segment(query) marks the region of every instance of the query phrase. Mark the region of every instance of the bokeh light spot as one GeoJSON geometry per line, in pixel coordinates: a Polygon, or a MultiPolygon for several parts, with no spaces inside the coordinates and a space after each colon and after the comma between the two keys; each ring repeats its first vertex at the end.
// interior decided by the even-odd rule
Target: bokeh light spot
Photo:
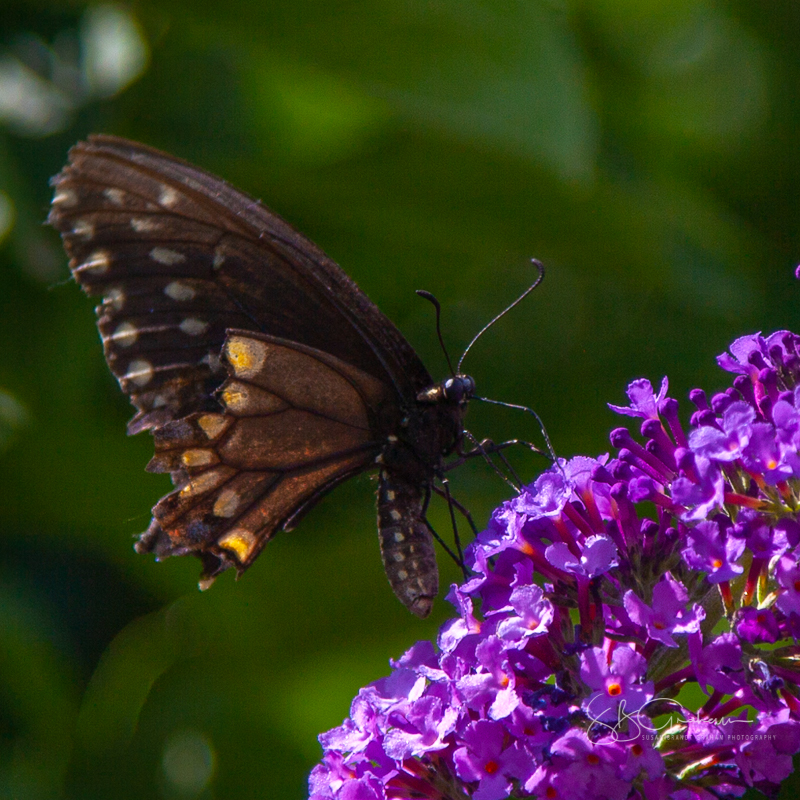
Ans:
{"type": "Polygon", "coordinates": [[[206,788],[214,772],[215,758],[213,748],[208,738],[197,730],[182,730],[173,733],[165,742],[162,759],[162,769],[171,788],[186,796],[195,796],[206,788]]]}

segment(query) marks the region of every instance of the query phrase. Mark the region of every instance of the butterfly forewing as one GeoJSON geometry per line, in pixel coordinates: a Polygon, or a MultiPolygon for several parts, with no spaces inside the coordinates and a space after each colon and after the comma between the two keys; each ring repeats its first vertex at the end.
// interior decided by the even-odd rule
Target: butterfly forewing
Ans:
{"type": "Polygon", "coordinates": [[[68,165],[56,179],[50,222],[61,232],[73,275],[88,294],[101,296],[97,320],[109,366],[138,411],[129,425],[130,434],[150,428],[157,444],[150,470],[170,473],[176,489],[154,506],[152,523],[136,548],[162,556],[191,553],[202,557],[206,580],[230,565],[244,570],[278,529],[290,529],[303,513],[336,484],[387,456],[379,496],[383,551],[392,586],[411,611],[424,616],[435,593],[436,569],[424,516],[429,487],[441,457],[460,434],[460,411],[453,411],[453,434],[416,401],[433,383],[426,369],[398,330],[323,251],[262,205],[209,173],[148,147],[112,137],[97,136],[72,148],[68,165]],[[416,441],[395,444],[410,420],[416,441]],[[409,536],[418,544],[400,544],[409,536]]]}
{"type": "Polygon", "coordinates": [[[79,281],[91,293],[98,294],[113,286],[115,278],[157,274],[206,281],[213,296],[225,293],[248,322],[228,325],[284,337],[328,352],[394,386],[401,397],[411,399],[433,381],[406,339],[341,269],[318,248],[267,208],[223,181],[191,165],[144,146],[111,137],[97,136],[72,148],[69,164],[57,179],[52,222],[62,232],[79,281]],[[98,264],[85,275],[81,265],[89,262],[98,264]],[[100,250],[99,263],[89,258],[100,250]]]}

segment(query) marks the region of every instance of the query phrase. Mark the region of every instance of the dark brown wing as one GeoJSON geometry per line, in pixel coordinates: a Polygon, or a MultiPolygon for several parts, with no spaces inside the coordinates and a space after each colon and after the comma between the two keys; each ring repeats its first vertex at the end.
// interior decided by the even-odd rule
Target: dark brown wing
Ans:
{"type": "Polygon", "coordinates": [[[213,409],[212,391],[225,379],[218,358],[226,329],[235,328],[268,333],[327,352],[392,386],[399,404],[412,402],[417,392],[432,384],[430,376],[404,337],[331,259],[278,216],[215,176],[156,150],[115,137],[95,136],[71,149],[69,163],[57,178],[50,221],[62,234],[74,276],[89,294],[105,296],[97,312],[108,364],[139,411],[131,424],[132,433],[196,411],[213,409]]]}
{"type": "Polygon", "coordinates": [[[371,465],[383,443],[373,440],[373,418],[386,399],[387,386],[366,373],[326,353],[275,337],[239,331],[228,334],[222,354],[231,374],[220,390],[222,413],[198,412],[159,427],[154,433],[157,453],[147,469],[171,473],[177,489],[155,505],[151,527],[141,538],[137,550],[154,551],[158,557],[194,553],[203,557],[206,582],[231,565],[243,572],[277,530],[291,528],[300,516],[336,484],[371,465]]]}
{"type": "Polygon", "coordinates": [[[288,527],[328,489],[372,463],[380,445],[432,378],[398,330],[321,250],[261,204],[208,173],[148,147],[112,137],[97,136],[72,148],[68,165],[56,179],[50,223],[61,232],[74,277],[88,294],[103,296],[97,319],[109,365],[138,411],[129,425],[129,433],[153,429],[157,452],[151,469],[171,471],[178,489],[155,505],[152,525],[140,541],[139,548],[163,555],[193,552],[204,559],[206,576],[229,566],[246,567],[276,530],[288,527]],[[266,397],[258,381],[245,390],[233,357],[230,378],[218,400],[217,391],[228,376],[220,355],[229,330],[242,331],[229,342],[251,341],[282,348],[285,370],[265,365],[258,378],[271,384],[266,397]],[[325,411],[335,385],[343,391],[350,386],[344,417],[325,411]],[[296,396],[302,375],[325,375],[305,388],[305,398],[296,396]]]}

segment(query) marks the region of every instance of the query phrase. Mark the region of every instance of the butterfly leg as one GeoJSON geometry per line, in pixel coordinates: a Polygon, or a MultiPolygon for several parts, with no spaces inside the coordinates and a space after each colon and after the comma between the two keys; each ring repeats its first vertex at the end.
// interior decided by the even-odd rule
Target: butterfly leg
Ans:
{"type": "Polygon", "coordinates": [[[512,477],[517,493],[523,485],[522,480],[505,455],[503,450],[508,447],[519,444],[523,444],[532,447],[529,442],[525,442],[516,439],[497,444],[488,438],[478,443],[478,447],[482,448],[489,456],[496,455],[500,460],[512,477]]]}
{"type": "Polygon", "coordinates": [[[506,442],[496,443],[489,439],[485,439],[479,442],[475,436],[465,429],[464,434],[475,445],[472,449],[464,451],[460,447],[456,449],[460,458],[446,465],[445,470],[449,470],[461,465],[468,459],[478,456],[482,457],[486,462],[510,488],[519,493],[522,482],[505,457],[500,455],[501,459],[508,469],[516,483],[509,479],[492,460],[491,455],[496,453],[500,454],[502,450],[513,445],[522,444],[531,447],[537,452],[541,452],[529,443],[521,440],[510,440],[506,442]]]}
{"type": "MultiPolygon", "coordinates": [[[[465,569],[463,563],[459,558],[436,531],[428,519],[424,517],[423,521],[428,530],[431,535],[447,554],[458,566],[462,571],[465,569]]],[[[467,576],[465,572],[465,577],[467,576]]]]}
{"type": "MultiPolygon", "coordinates": [[[[446,500],[448,506],[457,554],[457,563],[460,567],[464,575],[465,580],[469,577],[464,564],[462,548],[454,511],[455,502],[450,492],[449,481],[445,476],[439,476],[443,487],[442,493],[446,500]]],[[[468,517],[470,523],[474,525],[470,517],[468,517]]]]}
{"type": "MultiPolygon", "coordinates": [[[[526,412],[532,415],[537,421],[546,444],[549,455],[554,464],[558,464],[558,460],[550,439],[543,422],[538,414],[532,409],[526,406],[475,396],[473,399],[484,402],[526,412]]],[[[542,451],[532,445],[530,445],[537,453],[542,451]]]]}
{"type": "MultiPolygon", "coordinates": [[[[432,490],[441,496],[446,497],[445,493],[436,486],[426,487],[426,499],[423,507],[422,518],[428,530],[432,536],[453,561],[463,570],[463,558],[460,558],[461,553],[460,542],[458,548],[459,554],[457,556],[440,535],[435,530],[427,517],[427,510],[429,503],[432,490]]],[[[460,510],[464,508],[454,500],[452,502],[459,507],[460,510]]]]}
{"type": "MultiPolygon", "coordinates": [[[[469,510],[451,495],[447,494],[444,489],[440,489],[439,487],[433,486],[433,491],[443,498],[460,512],[467,521],[475,536],[479,532],[475,524],[472,516],[469,510]]],[[[439,480],[443,480],[441,475],[439,480]]]]}

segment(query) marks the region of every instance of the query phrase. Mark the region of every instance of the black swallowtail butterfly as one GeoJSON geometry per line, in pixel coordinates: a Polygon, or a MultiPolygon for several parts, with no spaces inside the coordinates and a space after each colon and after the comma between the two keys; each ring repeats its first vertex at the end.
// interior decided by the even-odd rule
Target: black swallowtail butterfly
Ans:
{"type": "Polygon", "coordinates": [[[463,437],[462,417],[475,386],[471,378],[460,374],[435,384],[408,341],[342,270],[317,247],[269,209],[209,173],[150,147],[110,136],[95,136],[71,149],[67,167],[53,180],[55,191],[49,222],[61,232],[74,277],[88,294],[103,296],[96,313],[108,365],[138,411],[127,427],[130,435],[149,429],[155,438],[155,455],[147,470],[170,473],[176,489],[155,504],[151,524],[135,548],[158,556],[193,554],[202,559],[201,588],[230,566],[242,574],[278,530],[290,530],[319,499],[339,483],[374,466],[379,469],[378,524],[383,563],[395,594],[416,616],[428,615],[439,586],[432,536],[424,515],[435,477],[442,474],[443,458],[457,448],[463,437]]]}

